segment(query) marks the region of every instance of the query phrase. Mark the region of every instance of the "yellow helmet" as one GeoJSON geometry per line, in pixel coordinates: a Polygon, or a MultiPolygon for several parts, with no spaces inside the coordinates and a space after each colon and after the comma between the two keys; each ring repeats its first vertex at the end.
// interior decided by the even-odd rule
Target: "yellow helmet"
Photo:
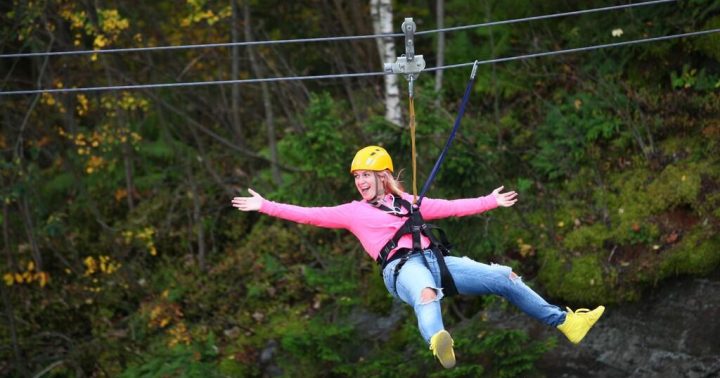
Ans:
{"type": "Polygon", "coordinates": [[[391,157],[384,148],[377,146],[367,146],[357,152],[351,164],[350,172],[358,170],[363,170],[382,171],[386,169],[393,173],[393,165],[391,157]]]}

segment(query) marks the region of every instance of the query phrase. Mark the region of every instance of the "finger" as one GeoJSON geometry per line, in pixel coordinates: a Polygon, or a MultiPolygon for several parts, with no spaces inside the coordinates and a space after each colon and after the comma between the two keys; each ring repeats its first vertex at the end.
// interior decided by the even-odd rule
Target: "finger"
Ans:
{"type": "Polygon", "coordinates": [[[248,192],[252,195],[255,196],[259,196],[259,194],[250,188],[248,188],[248,192]]]}

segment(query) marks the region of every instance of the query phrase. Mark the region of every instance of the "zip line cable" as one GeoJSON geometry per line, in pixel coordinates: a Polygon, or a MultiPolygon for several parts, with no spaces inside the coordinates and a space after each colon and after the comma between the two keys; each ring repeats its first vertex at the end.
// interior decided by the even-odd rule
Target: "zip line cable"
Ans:
{"type": "MultiPolygon", "coordinates": [[[[46,93],[67,93],[112,90],[125,90],[159,88],[184,87],[235,84],[249,84],[253,83],[287,81],[310,80],[357,77],[382,76],[393,73],[379,72],[366,72],[364,73],[354,73],[323,75],[299,76],[247,79],[191,82],[147,84],[133,85],[86,87],[76,88],[57,88],[0,92],[0,96],[37,94],[46,93]]],[[[602,49],[606,48],[639,44],[694,36],[705,35],[720,32],[720,28],[678,34],[627,41],[560,50],[484,60],[478,60],[476,64],[481,65],[534,58],[602,49]]],[[[471,66],[475,61],[466,63],[454,64],[423,69],[429,72],[471,66]]]]}
{"type": "Polygon", "coordinates": [[[206,81],[190,82],[168,83],[110,86],[105,86],[77,88],[66,88],[46,89],[4,92],[0,92],[0,96],[18,94],[58,93],[115,90],[124,90],[177,87],[188,87],[214,85],[239,84],[248,84],[266,82],[290,81],[326,79],[356,77],[383,76],[387,74],[384,72],[367,72],[363,73],[355,73],[305,76],[281,77],[231,80],[206,81]]]}
{"type": "Polygon", "coordinates": [[[568,16],[574,16],[598,12],[615,10],[649,5],[653,5],[672,2],[677,2],[677,0],[656,0],[644,2],[627,4],[615,6],[611,6],[584,10],[574,11],[545,15],[498,21],[493,21],[484,23],[446,28],[415,32],[414,35],[422,35],[441,32],[456,31],[482,27],[494,26],[510,24],[522,22],[543,20],[568,16]]]}
{"type": "MultiPolygon", "coordinates": [[[[137,52],[198,49],[203,48],[212,48],[245,46],[322,42],[404,37],[404,33],[385,33],[368,35],[325,37],[278,40],[254,41],[219,43],[146,47],[124,48],[97,50],[86,50],[22,53],[0,54],[0,58],[15,58],[49,56],[87,55],[94,54],[137,52]]],[[[429,30],[414,33],[417,35],[424,35],[493,26],[548,19],[569,16],[574,16],[591,13],[623,9],[635,7],[673,2],[678,0],[655,0],[644,2],[627,4],[545,15],[498,21],[469,25],[429,30]]]]}
{"type": "MultiPolygon", "coordinates": [[[[720,32],[720,28],[684,33],[667,36],[654,37],[642,39],[604,44],[553,51],[529,54],[478,61],[479,65],[497,63],[541,57],[596,50],[613,47],[632,45],[650,42],[662,41],[686,37],[705,35],[720,32]]],[[[425,69],[424,71],[433,71],[457,68],[462,67],[472,66],[474,62],[455,64],[438,67],[433,67],[425,69]]]]}

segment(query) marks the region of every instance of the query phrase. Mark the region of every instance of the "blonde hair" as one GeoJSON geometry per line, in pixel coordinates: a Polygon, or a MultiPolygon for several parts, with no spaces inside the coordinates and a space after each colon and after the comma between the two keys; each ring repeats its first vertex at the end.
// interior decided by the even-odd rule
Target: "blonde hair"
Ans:
{"type": "Polygon", "coordinates": [[[387,170],[379,171],[375,172],[379,178],[384,178],[384,189],[385,193],[391,193],[397,196],[401,196],[404,191],[404,188],[400,180],[400,176],[402,172],[399,172],[397,177],[394,177],[390,171],[386,169],[387,170]]]}

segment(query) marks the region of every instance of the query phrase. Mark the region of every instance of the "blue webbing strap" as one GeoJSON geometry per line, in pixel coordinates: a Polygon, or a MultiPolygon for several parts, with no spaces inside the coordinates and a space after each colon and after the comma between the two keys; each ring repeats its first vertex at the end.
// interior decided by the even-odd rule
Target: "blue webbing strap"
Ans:
{"type": "Polygon", "coordinates": [[[444,148],[440,154],[428,178],[424,184],[418,199],[416,202],[416,207],[419,208],[422,200],[437,174],[442,163],[453,141],[461,122],[461,120],[464,114],[466,105],[469,99],[470,94],[475,82],[477,66],[479,61],[475,61],[471,74],[470,79],[467,85],[459,110],[458,114],[455,120],[454,126],[444,148]]]}

